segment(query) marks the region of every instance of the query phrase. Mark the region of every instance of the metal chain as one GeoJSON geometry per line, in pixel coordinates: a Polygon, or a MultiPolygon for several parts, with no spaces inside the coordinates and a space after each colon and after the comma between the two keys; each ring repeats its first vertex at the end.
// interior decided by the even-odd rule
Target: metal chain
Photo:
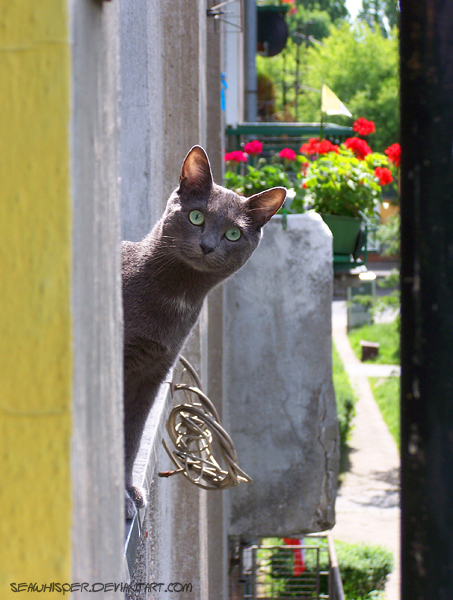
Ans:
{"type": "Polygon", "coordinates": [[[219,416],[215,407],[209,398],[203,393],[200,378],[190,363],[182,355],[178,360],[183,368],[179,383],[175,383],[175,376],[171,384],[172,398],[177,391],[184,395],[185,402],[174,407],[169,416],[166,426],[167,431],[175,449],[170,451],[164,439],[163,444],[169,456],[177,468],[176,470],[158,473],[162,477],[167,477],[181,472],[195,485],[207,490],[221,490],[244,483],[251,483],[251,479],[237,464],[237,454],[230,436],[221,425],[219,416]]]}

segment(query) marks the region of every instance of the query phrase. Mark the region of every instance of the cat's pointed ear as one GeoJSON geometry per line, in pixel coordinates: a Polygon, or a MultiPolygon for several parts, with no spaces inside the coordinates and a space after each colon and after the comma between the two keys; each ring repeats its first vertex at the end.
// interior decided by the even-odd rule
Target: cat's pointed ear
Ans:
{"type": "Polygon", "coordinates": [[[190,150],[185,159],[182,168],[180,176],[180,191],[192,191],[200,193],[207,192],[211,189],[213,182],[212,172],[207,154],[201,146],[196,145],[190,150]]]}
{"type": "Polygon", "coordinates": [[[247,204],[249,212],[249,215],[257,225],[261,227],[267,223],[270,219],[282,206],[286,198],[287,190],[283,187],[275,187],[252,196],[247,199],[247,204]]]}

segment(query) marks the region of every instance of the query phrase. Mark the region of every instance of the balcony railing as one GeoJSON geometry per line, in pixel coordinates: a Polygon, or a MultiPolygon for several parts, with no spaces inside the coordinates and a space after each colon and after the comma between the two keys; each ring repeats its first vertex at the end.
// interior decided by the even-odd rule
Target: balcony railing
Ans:
{"type": "Polygon", "coordinates": [[[243,600],[344,600],[344,593],[333,539],[330,532],[306,535],[305,543],[298,545],[272,545],[261,543],[242,548],[241,567],[241,580],[243,584],[243,600]],[[296,553],[299,553],[299,560],[296,559],[296,553]]]}

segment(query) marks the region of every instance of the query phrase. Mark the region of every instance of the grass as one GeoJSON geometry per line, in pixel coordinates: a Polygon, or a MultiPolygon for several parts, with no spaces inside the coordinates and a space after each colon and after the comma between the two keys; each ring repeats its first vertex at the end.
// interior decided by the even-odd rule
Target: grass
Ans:
{"type": "Polygon", "coordinates": [[[373,342],[377,342],[380,344],[378,357],[369,361],[380,364],[400,364],[399,339],[398,320],[388,323],[379,323],[367,325],[351,330],[348,335],[351,345],[357,357],[361,360],[361,351],[360,340],[364,340],[373,342]]]}
{"type": "Polygon", "coordinates": [[[372,391],[381,413],[386,424],[399,449],[400,447],[400,377],[389,377],[387,378],[369,378],[372,391]]]}
{"type": "MultiPolygon", "coordinates": [[[[357,357],[361,359],[360,339],[380,343],[378,358],[368,361],[380,364],[400,364],[398,319],[392,322],[372,324],[351,330],[348,335],[352,347],[357,357]]],[[[387,378],[369,378],[372,391],[381,413],[388,428],[399,449],[400,446],[400,382],[399,377],[389,377],[387,378]]]]}
{"type": "Polygon", "coordinates": [[[340,434],[340,442],[342,447],[346,444],[351,428],[351,422],[355,412],[355,405],[357,398],[353,390],[339,354],[333,343],[332,355],[333,371],[333,383],[335,392],[340,434]]]}

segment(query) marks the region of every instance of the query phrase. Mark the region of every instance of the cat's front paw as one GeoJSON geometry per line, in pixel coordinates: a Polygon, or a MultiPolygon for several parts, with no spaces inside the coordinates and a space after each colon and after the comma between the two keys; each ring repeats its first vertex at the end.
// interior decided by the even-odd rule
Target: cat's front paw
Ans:
{"type": "Polygon", "coordinates": [[[124,495],[125,499],[125,516],[126,520],[128,520],[133,519],[137,511],[136,507],[133,501],[126,490],[124,495]]]}
{"type": "Polygon", "coordinates": [[[130,519],[133,518],[137,510],[138,509],[144,507],[146,504],[146,495],[145,490],[136,486],[131,486],[126,488],[126,498],[125,509],[126,519],[130,519]]]}

